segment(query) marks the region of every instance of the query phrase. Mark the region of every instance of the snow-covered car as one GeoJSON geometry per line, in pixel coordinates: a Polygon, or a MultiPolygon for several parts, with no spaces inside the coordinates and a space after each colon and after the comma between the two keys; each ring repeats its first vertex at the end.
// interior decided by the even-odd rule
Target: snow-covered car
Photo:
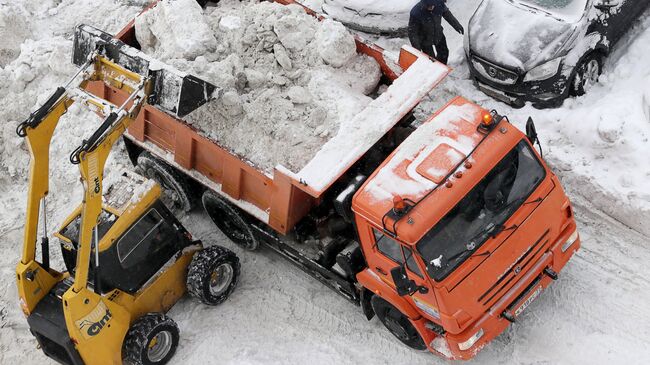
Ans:
{"type": "Polygon", "coordinates": [[[323,11],[334,19],[340,21],[350,28],[370,33],[387,34],[393,35],[400,34],[405,35],[407,31],[410,11],[420,0],[324,0],[322,7],[323,11]]]}
{"type": "Polygon", "coordinates": [[[584,94],[597,82],[602,70],[603,61],[613,46],[647,7],[650,1],[644,0],[483,0],[470,20],[465,41],[465,51],[472,77],[483,92],[499,100],[515,106],[523,106],[527,100],[537,107],[557,106],[569,96],[579,96],[584,94]]]}

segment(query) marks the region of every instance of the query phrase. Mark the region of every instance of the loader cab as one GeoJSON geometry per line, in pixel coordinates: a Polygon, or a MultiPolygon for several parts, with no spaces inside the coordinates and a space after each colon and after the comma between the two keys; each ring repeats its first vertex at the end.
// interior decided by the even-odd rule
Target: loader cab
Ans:
{"type": "Polygon", "coordinates": [[[429,349],[449,358],[469,359],[474,348],[495,337],[506,327],[515,312],[521,313],[530,302],[528,295],[532,292],[539,293],[565,264],[578,247],[576,227],[570,204],[557,179],[534,149],[530,139],[498,114],[489,112],[461,98],[457,98],[421,126],[396,149],[355,194],[353,208],[362,249],[368,265],[357,277],[358,281],[371,292],[373,309],[388,329],[407,345],[416,349],[429,349]],[[446,341],[433,341],[444,337],[446,341]]]}
{"type": "MultiPolygon", "coordinates": [[[[169,210],[160,200],[160,188],[153,183],[132,173],[127,173],[109,187],[104,197],[103,209],[97,226],[101,285],[101,292],[108,292],[114,289],[133,294],[141,288],[171,259],[185,247],[191,244],[190,236],[169,210]]],[[[73,276],[75,271],[79,232],[81,221],[81,205],[66,220],[59,231],[54,235],[59,239],[66,268],[73,276]]],[[[90,273],[90,282],[95,282],[95,254],[92,255],[90,273]]]]}

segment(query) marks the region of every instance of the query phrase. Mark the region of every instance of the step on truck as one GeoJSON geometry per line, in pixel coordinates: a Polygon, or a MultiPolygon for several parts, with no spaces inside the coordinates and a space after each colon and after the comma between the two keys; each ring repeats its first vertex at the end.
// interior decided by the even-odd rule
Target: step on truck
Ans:
{"type": "MultiPolygon", "coordinates": [[[[332,138],[300,172],[296,173],[278,165],[271,174],[200,134],[182,118],[206,102],[205,96],[216,87],[190,75],[178,87],[184,90],[176,100],[152,95],[124,136],[130,159],[148,176],[158,180],[179,209],[188,209],[198,200],[215,224],[235,243],[251,251],[264,244],[361,308],[368,321],[375,316],[403,343],[417,350],[427,350],[449,359],[469,359],[514,322],[557,276],[580,245],[571,203],[558,180],[533,145],[538,141],[533,121],[529,119],[525,135],[504,117],[457,96],[418,127],[411,112],[450,70],[407,45],[395,57],[374,44],[357,37],[357,51],[375,58],[381,67],[387,88],[354,119],[355,133],[341,133],[332,138]],[[196,94],[196,102],[180,102],[196,94]]],[[[165,74],[183,73],[151,60],[138,49],[133,22],[115,37],[83,25],[76,30],[75,60],[83,60],[87,49],[102,49],[105,54],[130,54],[116,63],[146,70],[155,78],[165,78],[165,74]]],[[[104,85],[89,91],[118,104],[125,96],[111,86],[104,85]]]]}

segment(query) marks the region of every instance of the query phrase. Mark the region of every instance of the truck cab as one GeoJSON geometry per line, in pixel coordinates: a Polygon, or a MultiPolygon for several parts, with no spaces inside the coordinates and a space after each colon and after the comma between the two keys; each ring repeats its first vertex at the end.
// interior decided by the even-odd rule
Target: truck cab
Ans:
{"type": "Polygon", "coordinates": [[[360,242],[367,265],[357,276],[358,282],[369,291],[371,307],[387,328],[404,343],[416,349],[428,349],[450,359],[470,359],[485,344],[503,332],[558,275],[580,244],[571,205],[558,180],[532,145],[536,137],[528,137],[495,112],[490,112],[461,98],[456,98],[410,135],[367,180],[355,195],[352,204],[360,242]]]}

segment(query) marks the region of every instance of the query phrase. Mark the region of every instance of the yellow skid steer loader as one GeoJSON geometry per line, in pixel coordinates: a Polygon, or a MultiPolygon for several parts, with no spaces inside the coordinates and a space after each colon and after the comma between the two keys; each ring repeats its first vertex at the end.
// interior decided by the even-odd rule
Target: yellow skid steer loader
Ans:
{"type": "MultiPolygon", "coordinates": [[[[161,187],[152,181],[127,171],[110,186],[103,187],[104,167],[112,147],[136,116],[143,104],[153,100],[152,94],[163,89],[157,83],[164,79],[178,85],[169,74],[155,78],[156,70],[137,68],[148,63],[110,44],[111,40],[84,36],[83,26],[77,29],[75,44],[76,61],[83,53],[85,60],[78,72],[65,86],[58,88],[45,104],[18,126],[17,133],[26,139],[31,154],[28,198],[22,255],[15,271],[20,301],[31,331],[46,355],[63,364],[120,364],[124,361],[134,364],[164,364],[173,356],[179,339],[178,326],[165,314],[187,291],[205,304],[214,305],[223,302],[235,288],[240,270],[239,258],[232,252],[220,246],[203,247],[201,241],[194,241],[188,232],[161,200],[161,187]],[[83,201],[69,216],[54,235],[60,242],[65,269],[58,271],[50,267],[50,253],[45,204],[48,193],[49,165],[49,148],[54,131],[62,115],[74,102],[84,102],[106,117],[99,127],[70,157],[71,163],[79,165],[84,193],[83,201]],[[118,107],[88,92],[89,84],[102,82],[129,94],[124,103],[118,107]],[[38,231],[42,229],[40,262],[36,257],[38,231]],[[131,60],[131,71],[110,60],[131,60]],[[80,78],[77,88],[69,87],[80,78]]],[[[166,100],[187,98],[187,88],[175,87],[166,92],[166,100]]],[[[190,110],[205,102],[193,100],[190,110]]]]}

